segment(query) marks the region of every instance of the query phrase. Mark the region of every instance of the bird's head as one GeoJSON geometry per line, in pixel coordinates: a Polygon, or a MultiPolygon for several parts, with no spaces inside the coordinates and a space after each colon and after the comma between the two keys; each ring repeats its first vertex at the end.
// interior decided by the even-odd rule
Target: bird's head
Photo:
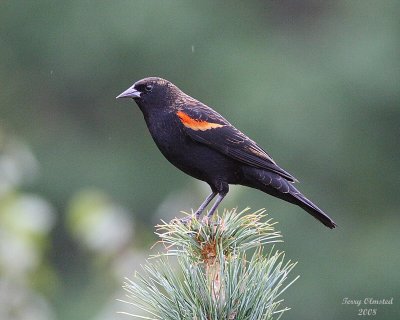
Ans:
{"type": "Polygon", "coordinates": [[[133,85],[116,97],[116,99],[125,98],[130,98],[134,100],[139,106],[142,110],[150,108],[156,108],[165,107],[176,99],[182,92],[174,85],[170,82],[164,79],[157,77],[149,77],[138,81],[133,84],[133,85]]]}

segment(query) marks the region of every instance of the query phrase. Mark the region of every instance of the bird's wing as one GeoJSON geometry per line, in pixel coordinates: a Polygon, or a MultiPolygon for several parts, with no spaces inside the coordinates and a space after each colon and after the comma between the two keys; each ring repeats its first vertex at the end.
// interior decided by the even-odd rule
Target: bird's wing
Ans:
{"type": "Polygon", "coordinates": [[[268,170],[276,173],[288,180],[292,182],[298,181],[297,179],[277,165],[273,159],[260,147],[252,140],[233,126],[219,114],[213,110],[201,104],[190,108],[183,108],[177,111],[176,114],[183,126],[184,130],[190,138],[198,142],[203,143],[220,152],[232,158],[248,165],[268,170]]]}

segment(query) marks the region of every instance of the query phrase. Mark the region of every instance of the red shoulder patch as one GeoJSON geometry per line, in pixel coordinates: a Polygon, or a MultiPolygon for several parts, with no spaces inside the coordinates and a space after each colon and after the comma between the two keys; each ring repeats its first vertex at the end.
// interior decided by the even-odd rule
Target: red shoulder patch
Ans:
{"type": "Polygon", "coordinates": [[[187,114],[181,111],[178,111],[177,114],[180,120],[184,126],[193,130],[198,131],[196,130],[205,131],[210,129],[219,128],[224,126],[226,125],[215,123],[199,120],[192,118],[187,114]]]}

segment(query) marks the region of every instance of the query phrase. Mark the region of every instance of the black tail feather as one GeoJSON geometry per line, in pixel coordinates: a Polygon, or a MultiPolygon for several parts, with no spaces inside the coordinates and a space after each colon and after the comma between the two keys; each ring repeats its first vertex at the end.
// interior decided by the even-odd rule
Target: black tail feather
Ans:
{"type": "Polygon", "coordinates": [[[302,194],[292,183],[275,173],[251,167],[247,167],[243,169],[245,179],[243,185],[255,188],[281,199],[297,205],[303,209],[326,226],[332,229],[337,226],[335,222],[319,208],[302,194]]]}
{"type": "Polygon", "coordinates": [[[294,202],[296,204],[306,211],[326,226],[332,229],[336,227],[337,225],[332,219],[313,203],[302,194],[293,186],[291,187],[298,192],[293,193],[291,191],[290,194],[298,201],[294,202]]]}

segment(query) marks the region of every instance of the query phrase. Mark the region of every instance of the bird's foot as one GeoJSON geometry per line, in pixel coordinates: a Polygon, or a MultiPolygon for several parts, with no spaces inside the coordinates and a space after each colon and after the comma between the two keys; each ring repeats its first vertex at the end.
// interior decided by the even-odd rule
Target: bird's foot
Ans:
{"type": "Polygon", "coordinates": [[[197,221],[202,223],[203,224],[209,224],[215,222],[216,225],[220,223],[220,218],[218,217],[216,221],[215,220],[213,215],[204,215],[200,221],[200,217],[201,213],[198,213],[196,212],[192,214],[180,219],[176,218],[173,221],[181,223],[185,225],[189,225],[192,221],[197,220],[197,221]]]}
{"type": "Polygon", "coordinates": [[[206,215],[204,216],[203,217],[201,222],[203,223],[201,224],[209,224],[210,220],[210,217],[206,215]]]}
{"type": "Polygon", "coordinates": [[[177,218],[177,220],[181,223],[185,225],[187,225],[195,219],[198,220],[198,216],[196,214],[192,214],[178,220],[177,218]]]}
{"type": "Polygon", "coordinates": [[[209,216],[211,215],[205,215],[202,219],[202,223],[204,224],[208,224],[219,225],[221,222],[221,218],[218,216],[216,216],[216,219],[213,215],[209,216]]]}

